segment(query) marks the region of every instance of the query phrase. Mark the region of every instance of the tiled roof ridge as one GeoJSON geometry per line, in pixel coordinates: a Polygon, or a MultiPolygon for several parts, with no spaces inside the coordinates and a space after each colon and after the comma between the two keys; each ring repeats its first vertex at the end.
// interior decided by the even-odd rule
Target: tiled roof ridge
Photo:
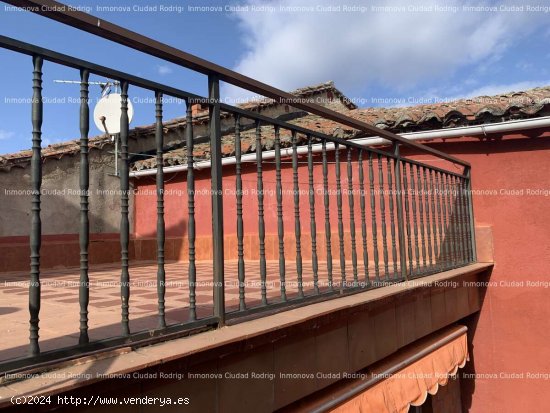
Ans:
{"type": "MultiPolygon", "coordinates": [[[[518,92],[453,100],[444,103],[388,108],[380,107],[355,109],[345,113],[350,116],[396,133],[401,133],[441,129],[487,123],[494,123],[512,119],[530,118],[550,115],[550,85],[518,92]]],[[[288,121],[300,127],[345,138],[354,137],[356,131],[315,115],[309,115],[288,121]]],[[[164,167],[187,164],[186,150],[176,149],[165,154],[164,167]]],[[[255,152],[255,137],[246,133],[241,133],[242,154],[255,152]]],[[[156,159],[146,159],[135,162],[132,166],[133,170],[151,169],[156,167],[156,159]]],[[[195,145],[195,160],[205,160],[209,158],[209,145],[195,145]]],[[[273,131],[266,130],[262,135],[262,146],[264,150],[273,150],[273,131]]],[[[232,138],[222,138],[222,151],[225,156],[232,156],[234,152],[234,143],[232,138]]],[[[281,140],[283,146],[288,143],[282,135],[281,140]]]]}
{"type": "MultiPolygon", "coordinates": [[[[511,119],[531,118],[550,115],[550,85],[489,96],[481,96],[403,107],[381,107],[359,108],[348,111],[348,115],[378,127],[400,133],[448,128],[494,122],[500,122],[511,119]]],[[[42,150],[43,158],[60,158],[65,155],[79,153],[79,140],[73,140],[50,145],[42,150]]],[[[326,133],[334,133],[338,125],[314,115],[308,115],[290,122],[308,128],[326,133]]],[[[0,169],[8,170],[13,166],[29,164],[32,153],[30,149],[11,154],[0,155],[0,169]]],[[[337,93],[341,93],[334,87],[334,83],[332,81],[298,89],[291,93],[301,95],[331,89],[337,93]]],[[[136,139],[140,136],[153,133],[155,125],[134,127],[130,132],[130,138],[136,139]]],[[[90,148],[102,149],[105,145],[110,144],[110,138],[104,135],[89,139],[90,148]]],[[[184,119],[177,118],[164,122],[165,128],[170,129],[184,125],[184,119]]],[[[139,169],[152,166],[152,160],[138,161],[142,165],[134,165],[139,169]]],[[[208,117],[200,115],[194,121],[200,123],[205,121],[208,117]]],[[[177,160],[166,161],[180,163],[177,160]]]]}
{"type": "Polygon", "coordinates": [[[358,118],[383,129],[389,129],[397,133],[412,132],[412,129],[422,130],[464,126],[482,123],[488,118],[503,118],[499,121],[517,118],[528,118],[538,114],[550,104],[550,84],[522,91],[513,91],[489,96],[485,95],[468,98],[463,98],[447,100],[440,100],[435,103],[428,103],[398,107],[377,107],[361,108],[351,111],[348,115],[358,118]]]}
{"type": "MultiPolygon", "coordinates": [[[[325,91],[331,91],[335,93],[336,97],[340,99],[344,105],[348,107],[348,109],[352,110],[358,107],[338,89],[334,86],[334,81],[329,81],[314,85],[307,86],[293,90],[289,93],[297,97],[305,97],[325,91]]],[[[268,98],[263,98],[236,105],[239,107],[250,110],[278,104],[274,99],[268,98]]]]}
{"type": "MultiPolygon", "coordinates": [[[[342,92],[335,87],[333,81],[325,82],[296,89],[290,93],[298,97],[304,97],[325,91],[332,91],[350,110],[357,108],[342,92]]],[[[79,138],[74,140],[66,141],[52,144],[42,149],[42,158],[50,158],[59,159],[64,156],[78,153],[80,149],[79,138]]],[[[18,152],[0,155],[0,169],[8,170],[17,165],[24,166],[30,161],[32,154],[32,149],[26,149],[18,152]]],[[[239,107],[249,110],[254,110],[259,108],[263,108],[277,104],[277,102],[269,98],[263,99],[237,105],[239,107]]],[[[138,126],[131,128],[129,138],[137,138],[141,135],[150,133],[156,129],[155,123],[150,125],[138,126]]],[[[90,148],[102,149],[106,145],[110,144],[110,138],[105,135],[100,135],[89,139],[90,148]]],[[[185,125],[185,117],[168,120],[164,122],[164,127],[168,129],[179,127],[185,125]]],[[[205,110],[204,114],[200,113],[195,116],[194,122],[202,123],[208,120],[208,115],[205,110]]]]}

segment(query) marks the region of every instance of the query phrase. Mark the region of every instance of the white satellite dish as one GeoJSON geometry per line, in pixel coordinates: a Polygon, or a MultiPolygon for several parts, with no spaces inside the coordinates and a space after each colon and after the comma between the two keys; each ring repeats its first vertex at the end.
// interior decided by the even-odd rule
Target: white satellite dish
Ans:
{"type": "MultiPolygon", "coordinates": [[[[116,93],[110,93],[100,99],[94,109],[94,113],[93,115],[95,124],[99,130],[112,135],[120,133],[120,128],[121,106],[122,98],[120,94],[116,93]]],[[[129,121],[131,123],[134,111],[133,107],[129,99],[127,100],[128,106],[128,115],[129,121]]]]}

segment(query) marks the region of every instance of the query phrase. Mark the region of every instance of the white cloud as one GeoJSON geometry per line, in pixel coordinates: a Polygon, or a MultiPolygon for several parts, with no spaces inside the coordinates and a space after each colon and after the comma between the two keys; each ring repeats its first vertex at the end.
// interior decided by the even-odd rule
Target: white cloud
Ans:
{"type": "Polygon", "coordinates": [[[0,129],[0,141],[3,140],[7,140],[12,138],[15,136],[15,132],[6,130],[0,129]]]}
{"type": "Polygon", "coordinates": [[[534,65],[531,63],[524,61],[520,61],[516,63],[515,67],[520,70],[524,71],[528,71],[532,69],[533,69],[534,65]]]}
{"type": "Polygon", "coordinates": [[[157,73],[162,76],[170,74],[174,71],[173,70],[171,67],[164,65],[158,65],[157,68],[157,73]]]}
{"type": "MultiPolygon", "coordinates": [[[[353,97],[353,93],[363,93],[369,85],[379,84],[397,91],[410,90],[420,83],[448,76],[458,69],[470,64],[494,63],[512,43],[544,24],[544,15],[535,13],[463,11],[464,2],[457,0],[446,1],[445,6],[456,6],[459,11],[410,11],[410,5],[434,7],[436,3],[428,0],[417,2],[413,0],[369,3],[366,12],[281,12],[279,7],[331,5],[343,7],[346,2],[336,3],[332,0],[282,0],[268,3],[277,10],[273,12],[242,12],[233,14],[244,34],[247,50],[235,67],[237,71],[285,90],[331,80],[353,97]],[[372,11],[371,4],[406,7],[403,12],[372,11]]],[[[230,97],[242,96],[242,91],[229,87],[223,92],[230,97]]],[[[248,0],[248,5],[266,5],[258,0],[248,0]]]]}

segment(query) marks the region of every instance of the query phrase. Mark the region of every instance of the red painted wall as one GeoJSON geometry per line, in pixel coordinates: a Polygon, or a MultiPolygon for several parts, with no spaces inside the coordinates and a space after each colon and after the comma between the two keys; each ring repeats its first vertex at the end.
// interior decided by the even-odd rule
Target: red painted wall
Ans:
{"type": "MultiPolygon", "coordinates": [[[[182,172],[170,177],[165,185],[165,216],[167,236],[184,238],[177,259],[187,260],[186,251],[188,216],[186,173],[182,172]]],[[[255,162],[242,165],[244,248],[245,259],[257,259],[259,251],[258,222],[257,168],[255,162]]],[[[155,176],[139,178],[135,183],[135,239],[153,241],[156,235],[156,210],[157,206],[155,176]]],[[[209,170],[196,171],[195,203],[196,237],[204,248],[197,248],[198,259],[210,259],[211,239],[212,230],[209,170]]],[[[262,166],[264,197],[264,212],[266,255],[267,260],[278,259],[278,225],[276,187],[276,172],[273,160],[266,160],[262,166]]],[[[237,259],[237,225],[235,165],[225,167],[223,183],[224,195],[225,259],[237,259]]],[[[281,177],[283,194],[282,211],[285,250],[293,256],[295,252],[295,216],[293,174],[289,159],[283,159],[281,177]]],[[[298,160],[299,214],[301,226],[302,257],[306,260],[311,258],[311,240],[309,192],[309,179],[307,156],[300,156],[298,160]]],[[[315,155],[313,173],[318,258],[323,261],[326,256],[325,231],[325,218],[322,159],[320,155],[315,155]]],[[[340,151],[340,167],[342,198],[342,219],[344,230],[344,251],[347,258],[351,258],[350,203],[347,163],[347,152],[340,151]]],[[[338,227],[336,169],[334,154],[328,153],[329,218],[332,237],[332,255],[338,257],[338,227]]],[[[361,188],[358,172],[358,159],[352,155],[352,192],[356,237],[359,260],[362,252],[360,201],[361,188]]],[[[365,198],[369,256],[372,257],[372,224],[370,212],[370,198],[368,174],[369,161],[367,156],[363,161],[365,198]]],[[[375,204],[380,254],[382,247],[380,197],[377,193],[374,200],[375,204]]],[[[389,194],[385,192],[384,197],[387,228],[387,244],[391,249],[390,210],[389,194]]],[[[374,156],[372,162],[374,187],[377,192],[380,188],[378,159],[374,156]]],[[[386,192],[388,188],[387,164],[382,157],[383,187],[386,192]]],[[[394,203],[394,217],[398,214],[394,203]]]]}
{"type": "MultiPolygon", "coordinates": [[[[531,412],[546,411],[550,403],[550,380],[528,378],[527,374],[550,373],[550,330],[547,325],[550,318],[550,288],[526,286],[527,281],[550,283],[550,193],[528,194],[528,191],[545,190],[550,192],[550,132],[530,131],[528,135],[518,134],[496,137],[484,141],[474,138],[431,143],[431,146],[466,160],[472,164],[472,183],[474,191],[474,210],[476,225],[492,227],[494,243],[494,269],[477,326],[470,332],[473,344],[472,364],[478,377],[473,388],[473,394],[467,404],[473,413],[500,412],[531,412]],[[514,374],[524,378],[512,378],[514,374]]],[[[154,190],[154,177],[137,180],[135,237],[152,237],[155,233],[156,204],[154,190]]],[[[187,207],[185,194],[178,196],[166,195],[166,209],[169,236],[185,235],[187,207]]],[[[207,196],[197,196],[197,235],[207,235],[211,233],[210,202],[207,196]]],[[[254,234],[257,230],[257,205],[255,196],[244,196],[245,232],[254,234]]],[[[266,233],[277,233],[275,193],[266,197],[266,233]]],[[[226,211],[225,222],[226,233],[235,233],[235,203],[233,195],[224,198],[226,211]]],[[[292,232],[294,228],[292,196],[286,195],[284,201],[285,232],[292,232]]],[[[251,192],[256,186],[255,165],[244,168],[243,186],[251,192]]],[[[307,195],[302,195],[301,200],[302,232],[309,233],[309,216],[307,195]]],[[[323,197],[316,196],[316,217],[318,232],[323,235],[323,197]]],[[[166,185],[167,190],[175,189],[185,192],[185,173],[181,173],[166,185]]],[[[273,168],[266,168],[264,177],[266,190],[275,190],[275,176],[273,168]]],[[[197,190],[209,189],[208,170],[197,174],[197,190]]],[[[233,167],[227,167],[223,186],[229,190],[234,189],[233,167]]],[[[283,171],[284,188],[291,188],[291,169],[283,171]]],[[[336,232],[335,197],[331,197],[332,230],[336,232]]],[[[300,187],[307,185],[307,169],[303,166],[300,176],[300,187]]],[[[322,169],[317,165],[315,172],[315,182],[322,183],[322,169]]],[[[344,214],[347,214],[347,200],[344,196],[344,214]]],[[[342,177],[346,176],[345,163],[342,163],[342,177]]],[[[359,201],[356,197],[354,206],[358,212],[359,201]]],[[[426,155],[412,155],[425,161],[426,155]]]]}
{"type": "MultiPolygon", "coordinates": [[[[186,173],[181,171],[178,175],[169,177],[170,181],[165,184],[165,216],[168,236],[185,236],[188,219],[186,173]]],[[[156,233],[156,220],[150,217],[156,217],[156,195],[155,176],[139,178],[135,183],[136,192],[135,203],[135,236],[139,238],[144,237],[154,237],[156,233]]],[[[256,163],[246,163],[242,168],[244,233],[258,234],[258,213],[256,163]]],[[[197,236],[211,235],[210,169],[196,172],[196,194],[195,199],[197,236]]],[[[276,176],[273,160],[266,160],[263,167],[264,203],[265,228],[267,234],[277,233],[276,184],[276,176]]],[[[236,234],[236,192],[234,166],[226,166],[224,170],[224,234],[236,234]]],[[[281,172],[281,178],[283,193],[283,217],[285,232],[294,233],[294,215],[293,174],[289,164],[285,163],[281,172]]],[[[299,157],[300,218],[304,232],[309,233],[309,205],[307,156],[299,157]]],[[[316,222],[320,225],[324,225],[324,209],[322,191],[323,181],[321,157],[315,156],[314,177],[316,222]]],[[[334,231],[337,220],[335,167],[333,158],[331,153],[328,163],[329,191],[334,191],[330,198],[330,218],[334,231]]],[[[352,172],[356,174],[353,178],[355,211],[359,211],[359,183],[355,162],[352,172]]],[[[341,153],[341,165],[342,189],[347,191],[347,158],[341,153]]],[[[347,195],[343,195],[343,220],[349,224],[349,211],[347,195]]],[[[368,161],[364,161],[365,171],[368,166],[368,161]]],[[[375,160],[372,167],[377,168],[375,160]]],[[[378,187],[377,175],[374,176],[378,187]]],[[[369,183],[365,180],[366,190],[369,183]]],[[[288,158],[282,162],[291,162],[288,158]]]]}
{"type": "Polygon", "coordinates": [[[477,225],[492,226],[495,264],[479,318],[472,334],[473,355],[470,368],[478,375],[473,386],[465,385],[473,390],[473,395],[466,397],[472,413],[501,412],[546,412],[550,404],[550,379],[527,378],[528,373],[550,373],[550,330],[548,326],[550,318],[550,286],[526,286],[527,281],[550,283],[550,132],[534,131],[529,136],[509,135],[495,141],[451,141],[431,146],[469,161],[472,165],[472,178],[475,221],[477,225]],[[540,190],[547,192],[529,195],[527,190],[540,190]]]}

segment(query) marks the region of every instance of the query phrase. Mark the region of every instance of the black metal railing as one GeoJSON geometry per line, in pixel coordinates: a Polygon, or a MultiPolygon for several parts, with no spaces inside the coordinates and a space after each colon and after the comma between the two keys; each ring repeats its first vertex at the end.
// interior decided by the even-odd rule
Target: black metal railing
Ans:
{"type": "MultiPolygon", "coordinates": [[[[127,31],[105,22],[98,30],[97,19],[71,10],[64,15],[54,13],[45,15],[118,42],[193,69],[208,75],[208,96],[204,97],[12,39],[0,35],[0,47],[31,56],[33,61],[32,140],[32,225],[30,234],[31,262],[29,298],[30,322],[30,357],[1,363],[1,370],[12,370],[106,348],[174,337],[198,328],[221,326],[232,320],[253,314],[358,292],[466,265],[476,260],[469,164],[433,149],[319,106],[293,99],[291,95],[137,35],[132,38],[127,31]],[[183,99],[185,119],[187,211],[188,295],[189,317],[177,324],[167,325],[165,314],[165,220],[163,167],[156,168],[157,212],[157,263],[158,329],[145,332],[132,332],[130,328],[131,266],[129,260],[130,227],[129,222],[128,94],[133,86],[153,92],[155,99],[155,141],[157,166],[164,165],[163,96],[183,99]],[[41,214],[41,183],[42,61],[48,61],[80,71],[81,86],[80,129],[80,282],[79,293],[80,321],[78,346],[41,353],[39,345],[41,214]],[[88,253],[89,239],[89,168],[88,153],[89,116],[88,83],[91,74],[119,81],[122,92],[120,174],[121,336],[91,343],[88,335],[89,275],[88,253]],[[336,122],[343,123],[366,135],[377,135],[387,139],[390,145],[375,148],[312,130],[220,102],[220,79],[336,122]],[[207,275],[197,270],[196,239],[194,124],[191,107],[195,102],[209,106],[210,172],[212,219],[212,266],[207,275]],[[222,118],[235,118],[231,134],[234,144],[235,208],[236,234],[224,234],[224,201],[230,202],[223,190],[224,182],[222,162],[222,118]],[[243,175],[255,177],[257,211],[246,211],[257,215],[257,225],[252,231],[257,242],[257,256],[251,257],[245,246],[245,226],[243,216],[243,175]],[[236,237],[236,257],[237,305],[226,309],[226,290],[224,238],[231,235],[236,237]],[[197,279],[206,276],[212,281],[212,315],[200,317],[197,311],[197,279]],[[272,173],[270,159],[274,159],[275,193],[275,215],[266,215],[265,180],[266,172],[272,173]],[[434,166],[402,155],[404,149],[413,153],[425,154],[461,168],[463,172],[434,166]],[[247,297],[250,268],[257,270],[260,286],[254,297],[247,297]],[[293,191],[291,210],[285,211],[283,189],[288,185],[293,191]],[[255,144],[255,154],[243,154],[242,141],[248,136],[255,144]],[[266,236],[276,236],[276,255],[266,251],[266,236]],[[262,150],[267,137],[274,139],[274,153],[262,150]],[[276,234],[266,233],[266,223],[271,219],[276,220],[276,234]],[[254,170],[242,168],[247,156],[253,156],[254,170]],[[283,172],[291,168],[291,182],[283,181],[283,172]],[[289,219],[293,220],[294,232],[284,225],[289,219]],[[306,211],[309,223],[302,222],[302,210],[306,211]],[[271,259],[276,263],[277,274],[272,273],[271,259]],[[277,289],[269,287],[272,280],[278,280],[277,289]],[[302,203],[300,192],[304,187],[307,193],[302,203]]],[[[18,6],[42,2],[7,1],[18,6]]]]}

